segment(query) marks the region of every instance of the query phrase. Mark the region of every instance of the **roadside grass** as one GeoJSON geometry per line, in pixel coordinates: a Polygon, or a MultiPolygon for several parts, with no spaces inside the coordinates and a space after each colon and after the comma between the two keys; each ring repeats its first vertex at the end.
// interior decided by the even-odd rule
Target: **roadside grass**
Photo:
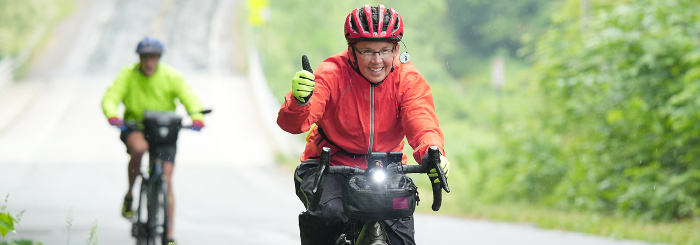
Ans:
{"type": "MultiPolygon", "coordinates": [[[[26,210],[23,210],[12,216],[7,204],[10,196],[8,192],[4,201],[0,207],[0,245],[42,245],[42,243],[34,240],[24,238],[12,239],[7,238],[9,232],[14,236],[18,236],[17,227],[19,225],[26,210]]],[[[71,228],[73,227],[74,215],[72,208],[71,207],[66,216],[67,244],[71,244],[70,237],[71,239],[71,228]]],[[[97,233],[98,227],[97,220],[95,220],[91,228],[90,234],[86,242],[87,245],[98,245],[98,238],[97,233]]]]}
{"type": "MultiPolygon", "coordinates": [[[[607,215],[550,209],[526,204],[504,204],[500,203],[488,204],[470,202],[454,195],[444,195],[443,208],[438,214],[429,209],[432,197],[421,196],[421,203],[426,201],[427,205],[420,205],[418,211],[422,213],[444,215],[473,219],[505,222],[536,226],[536,227],[544,229],[572,231],[619,239],[637,240],[654,243],[671,244],[700,244],[700,221],[680,221],[672,223],[656,223],[630,219],[611,215],[607,215]]],[[[424,191],[429,189],[418,187],[424,191]]]]}
{"type": "Polygon", "coordinates": [[[24,76],[30,67],[36,60],[44,50],[50,40],[52,31],[60,21],[67,17],[71,14],[76,10],[77,6],[76,2],[72,0],[53,0],[53,3],[57,10],[57,14],[46,23],[46,28],[42,34],[40,39],[37,44],[31,52],[30,56],[25,62],[18,67],[15,73],[15,78],[20,78],[24,76]]]}
{"type": "Polygon", "coordinates": [[[413,177],[419,188],[420,202],[416,212],[435,215],[443,215],[471,219],[513,223],[533,226],[543,229],[570,231],[618,239],[638,240],[652,243],[673,244],[682,244],[687,245],[700,244],[700,221],[696,220],[680,221],[669,223],[662,223],[631,219],[614,215],[606,215],[602,214],[560,210],[522,203],[481,203],[470,199],[465,195],[458,194],[464,190],[463,184],[467,181],[459,181],[460,176],[459,172],[451,173],[449,181],[451,193],[447,194],[443,193],[443,200],[442,207],[439,212],[432,211],[431,206],[433,199],[430,184],[427,178],[413,177]]]}
{"type": "Polygon", "coordinates": [[[24,52],[28,52],[27,60],[21,63],[15,72],[15,78],[19,78],[24,75],[35,57],[42,49],[48,41],[52,30],[59,22],[59,21],[73,13],[76,8],[76,4],[73,0],[23,1],[8,1],[2,0],[4,6],[4,10],[0,12],[0,23],[8,23],[8,26],[0,28],[0,57],[9,56],[16,56],[24,52]],[[31,42],[36,31],[41,31],[38,35],[38,39],[36,43],[31,42]],[[27,46],[33,44],[37,46],[27,46]]]}

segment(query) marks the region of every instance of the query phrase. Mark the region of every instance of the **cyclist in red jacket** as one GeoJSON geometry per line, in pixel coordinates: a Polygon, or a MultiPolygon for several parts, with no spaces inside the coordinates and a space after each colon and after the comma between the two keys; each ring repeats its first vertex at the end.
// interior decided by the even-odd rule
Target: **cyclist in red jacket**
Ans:
{"type": "MultiPolygon", "coordinates": [[[[296,134],[311,130],[295,176],[298,197],[307,205],[306,189],[314,179],[308,176],[317,165],[322,147],[330,147],[333,156],[331,164],[352,166],[367,167],[365,155],[372,152],[402,152],[404,145],[404,136],[414,151],[413,158],[421,164],[429,147],[435,145],[441,149],[441,164],[447,176],[450,164],[445,157],[443,132],[439,127],[430,87],[414,66],[404,57],[399,58],[399,42],[404,35],[403,21],[400,15],[392,8],[365,5],[352,11],[347,17],[344,30],[348,48],[322,62],[314,73],[303,70],[296,73],[292,80],[292,91],[288,93],[278,115],[277,123],[285,131],[296,134]]],[[[302,244],[334,244],[347,219],[343,213],[341,198],[341,178],[329,174],[319,207],[314,212],[306,211],[298,215],[302,244]]],[[[408,219],[389,220],[385,221],[390,244],[415,244],[413,216],[408,219]]],[[[432,181],[438,181],[433,169],[432,181]]],[[[402,163],[408,162],[405,155],[402,163]]]]}

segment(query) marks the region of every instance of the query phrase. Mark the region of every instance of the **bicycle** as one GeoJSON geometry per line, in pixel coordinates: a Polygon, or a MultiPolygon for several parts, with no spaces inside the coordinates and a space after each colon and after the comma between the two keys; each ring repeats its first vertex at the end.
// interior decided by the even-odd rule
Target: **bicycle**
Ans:
{"type": "MultiPolygon", "coordinates": [[[[132,127],[139,125],[143,125],[144,134],[149,146],[149,167],[147,172],[141,171],[139,175],[141,180],[141,185],[138,197],[138,206],[136,213],[132,219],[132,237],[136,238],[136,245],[158,245],[156,244],[168,245],[168,240],[167,233],[169,226],[169,208],[170,200],[168,196],[168,184],[162,167],[163,161],[160,157],[164,146],[172,145],[176,143],[180,128],[191,128],[191,126],[182,126],[182,117],[172,112],[156,112],[148,111],[144,113],[144,118],[142,122],[133,121],[127,122],[125,126],[132,127]]],[[[208,114],[212,110],[203,110],[201,114],[208,114]]]]}
{"type": "Polygon", "coordinates": [[[426,165],[403,165],[401,161],[403,154],[399,152],[374,152],[368,155],[368,169],[362,169],[358,167],[342,166],[330,166],[330,148],[324,147],[321,154],[319,168],[315,177],[312,191],[313,195],[308,210],[314,210],[318,207],[325,183],[325,175],[330,174],[341,174],[348,177],[343,190],[343,208],[348,220],[348,224],[336,241],[336,245],[388,245],[383,220],[394,219],[408,217],[412,215],[419,200],[415,186],[410,178],[404,175],[408,173],[427,173],[432,169],[436,167],[440,183],[432,183],[433,198],[432,211],[439,211],[442,201],[442,190],[450,192],[446,177],[440,165],[440,154],[437,146],[431,146],[428,152],[428,160],[426,165]],[[406,192],[388,187],[395,178],[406,185],[406,192]],[[365,176],[365,178],[353,178],[353,176],[365,176]],[[395,174],[390,177],[388,182],[387,174],[395,174]],[[374,201],[370,199],[383,199],[378,201],[374,201]]]}

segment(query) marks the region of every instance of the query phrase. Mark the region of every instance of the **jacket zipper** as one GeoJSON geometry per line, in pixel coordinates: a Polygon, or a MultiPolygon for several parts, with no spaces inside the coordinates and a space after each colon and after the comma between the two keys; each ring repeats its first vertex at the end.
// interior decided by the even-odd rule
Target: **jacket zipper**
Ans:
{"type": "Polygon", "coordinates": [[[374,89],[375,87],[371,84],[370,83],[371,107],[371,111],[370,130],[369,145],[367,154],[371,154],[373,146],[374,127],[375,119],[375,115],[374,96],[374,89]]]}

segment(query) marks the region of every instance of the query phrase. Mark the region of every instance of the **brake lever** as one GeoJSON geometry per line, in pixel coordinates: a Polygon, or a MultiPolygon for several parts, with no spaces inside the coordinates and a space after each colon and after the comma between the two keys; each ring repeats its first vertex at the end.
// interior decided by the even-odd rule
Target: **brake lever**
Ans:
{"type": "Polygon", "coordinates": [[[442,161],[438,158],[436,166],[437,171],[440,182],[441,188],[445,190],[447,192],[445,193],[450,193],[450,190],[448,185],[447,178],[446,178],[443,170],[440,164],[441,162],[442,161]]]}
{"type": "Polygon", "coordinates": [[[445,176],[444,172],[440,164],[441,163],[440,154],[439,150],[437,146],[431,146],[430,148],[429,146],[428,156],[431,161],[433,161],[430,167],[434,167],[437,171],[438,176],[437,176],[440,182],[440,187],[448,193],[450,192],[446,177],[445,176]]]}
{"type": "Polygon", "coordinates": [[[313,194],[312,199],[308,206],[308,211],[314,211],[317,207],[320,201],[324,188],[325,175],[328,173],[330,164],[330,148],[326,147],[322,147],[322,152],[320,156],[320,162],[316,176],[314,181],[314,185],[312,191],[313,194]]]}

